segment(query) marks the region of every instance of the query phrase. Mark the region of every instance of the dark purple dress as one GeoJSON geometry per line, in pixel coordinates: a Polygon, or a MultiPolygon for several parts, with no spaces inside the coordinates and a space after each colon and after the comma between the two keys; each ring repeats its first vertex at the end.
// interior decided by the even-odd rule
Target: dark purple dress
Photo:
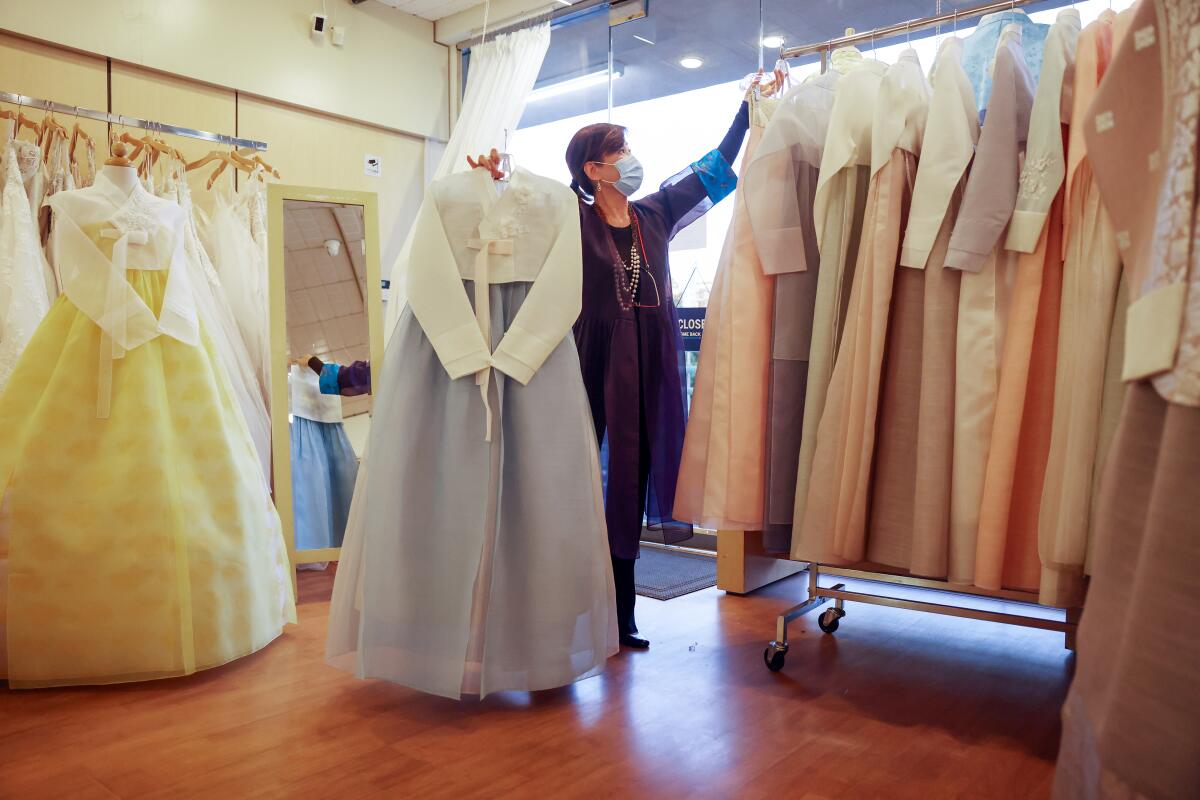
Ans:
{"type": "Polygon", "coordinates": [[[607,524],[611,551],[619,559],[635,559],[638,554],[644,514],[650,528],[662,530],[666,542],[679,542],[691,536],[691,526],[671,518],[686,423],[684,354],[668,266],[668,245],[677,231],[697,218],[732,189],[732,167],[748,127],[748,107],[744,103],[720,147],[653,193],[630,204],[640,224],[645,250],[643,267],[654,279],[642,274],[639,303],[643,306],[654,306],[657,288],[658,307],[622,310],[618,302],[613,271],[624,267],[608,225],[590,204],[580,199],[584,283],[582,311],[574,329],[582,370],[599,442],[608,455],[604,470],[607,524]]]}

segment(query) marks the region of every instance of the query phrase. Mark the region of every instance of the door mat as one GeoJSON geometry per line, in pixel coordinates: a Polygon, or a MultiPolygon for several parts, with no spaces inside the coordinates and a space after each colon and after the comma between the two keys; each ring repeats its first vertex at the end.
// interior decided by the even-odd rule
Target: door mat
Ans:
{"type": "Polygon", "coordinates": [[[678,551],[665,550],[643,546],[635,572],[636,594],[658,600],[667,600],[715,586],[717,581],[717,567],[715,558],[678,551]]]}

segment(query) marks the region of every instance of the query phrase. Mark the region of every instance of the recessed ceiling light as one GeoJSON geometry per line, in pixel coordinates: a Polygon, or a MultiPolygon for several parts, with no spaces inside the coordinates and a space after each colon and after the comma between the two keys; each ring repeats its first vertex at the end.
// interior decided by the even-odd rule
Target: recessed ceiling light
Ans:
{"type": "Polygon", "coordinates": [[[765,47],[774,49],[782,46],[784,41],[784,37],[777,35],[770,35],[772,36],[767,36],[762,39],[762,45],[765,47]]]}
{"type": "Polygon", "coordinates": [[[683,67],[689,69],[699,69],[703,64],[702,59],[695,57],[687,57],[680,59],[679,64],[683,67]]]}

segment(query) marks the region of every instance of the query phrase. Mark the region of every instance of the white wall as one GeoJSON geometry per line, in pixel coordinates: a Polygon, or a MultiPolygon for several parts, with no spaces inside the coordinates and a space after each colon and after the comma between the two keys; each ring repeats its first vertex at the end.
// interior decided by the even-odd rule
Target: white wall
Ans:
{"type": "Polygon", "coordinates": [[[322,6],[321,0],[0,0],[0,29],[85,52],[328,113],[426,137],[448,138],[448,49],[434,41],[434,24],[374,2],[354,6],[343,0],[327,2],[334,23],[348,29],[344,48],[314,43],[308,36],[310,14],[322,6]]]}

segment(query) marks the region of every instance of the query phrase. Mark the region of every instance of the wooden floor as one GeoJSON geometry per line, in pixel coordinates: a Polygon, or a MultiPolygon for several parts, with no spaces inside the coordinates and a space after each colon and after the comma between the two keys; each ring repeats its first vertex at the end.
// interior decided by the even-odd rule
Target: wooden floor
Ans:
{"type": "Polygon", "coordinates": [[[232,665],[185,679],[117,687],[0,692],[0,797],[9,798],[427,798],[1006,798],[1047,797],[1059,732],[1058,715],[1073,663],[1060,634],[853,604],[835,637],[821,634],[810,616],[795,623],[787,668],[775,675],[764,669],[761,654],[778,612],[801,597],[804,575],[744,599],[712,589],[663,603],[639,599],[639,625],[654,644],[652,651],[619,655],[603,676],[564,689],[533,695],[509,694],[459,704],[379,682],[361,682],[322,663],[331,576],[304,572],[301,577],[301,622],[266,650],[232,665]]]}

